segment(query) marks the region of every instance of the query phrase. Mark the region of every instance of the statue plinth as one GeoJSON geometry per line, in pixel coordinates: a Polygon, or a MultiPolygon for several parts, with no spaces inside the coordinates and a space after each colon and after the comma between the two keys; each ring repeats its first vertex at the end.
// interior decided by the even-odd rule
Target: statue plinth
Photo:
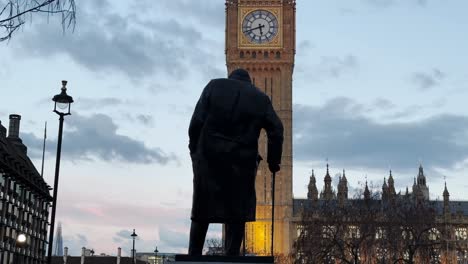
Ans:
{"type": "Polygon", "coordinates": [[[274,257],[268,256],[196,256],[180,255],[176,255],[175,259],[175,263],[180,264],[213,264],[220,263],[224,264],[237,263],[252,264],[263,263],[274,264],[274,257]]]}

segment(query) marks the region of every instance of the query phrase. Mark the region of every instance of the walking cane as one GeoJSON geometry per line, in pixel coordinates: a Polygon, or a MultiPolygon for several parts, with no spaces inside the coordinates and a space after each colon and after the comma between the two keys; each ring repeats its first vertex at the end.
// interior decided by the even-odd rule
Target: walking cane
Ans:
{"type": "Polygon", "coordinates": [[[274,250],[273,252],[274,246],[274,221],[275,203],[275,182],[276,174],[274,171],[272,174],[272,217],[271,236],[271,256],[274,256],[274,250]]]}

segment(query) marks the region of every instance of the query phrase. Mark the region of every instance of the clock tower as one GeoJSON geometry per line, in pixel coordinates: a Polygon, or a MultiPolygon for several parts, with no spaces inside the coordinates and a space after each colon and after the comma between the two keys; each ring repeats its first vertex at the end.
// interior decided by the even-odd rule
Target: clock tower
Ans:
{"type": "MultiPolygon", "coordinates": [[[[255,85],[269,96],[276,111],[282,120],[284,127],[284,135],[283,154],[281,164],[281,171],[276,174],[274,250],[275,254],[289,254],[292,246],[291,236],[293,229],[291,223],[293,198],[292,193],[292,80],[295,52],[295,0],[226,0],[226,61],[228,73],[238,68],[244,68],[249,72],[255,85]]],[[[260,165],[256,178],[256,196],[257,200],[256,221],[247,223],[246,230],[246,251],[260,255],[269,255],[271,242],[272,178],[265,160],[260,165]]],[[[263,130],[260,138],[259,152],[266,161],[267,145],[266,135],[263,130]]]]}

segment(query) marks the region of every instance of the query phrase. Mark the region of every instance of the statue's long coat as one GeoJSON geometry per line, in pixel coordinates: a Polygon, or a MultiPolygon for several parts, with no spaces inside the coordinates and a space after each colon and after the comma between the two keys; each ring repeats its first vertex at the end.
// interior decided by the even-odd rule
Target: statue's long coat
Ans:
{"type": "Polygon", "coordinates": [[[210,81],[204,89],[193,114],[189,129],[190,142],[189,147],[192,159],[194,177],[193,182],[194,189],[191,219],[195,221],[201,221],[213,223],[220,223],[246,221],[255,221],[255,210],[256,204],[255,181],[257,166],[259,161],[258,148],[258,140],[261,129],[265,129],[268,137],[267,163],[279,165],[281,161],[283,134],[283,125],[274,110],[268,96],[255,87],[250,82],[231,79],[215,79],[210,81]]]}

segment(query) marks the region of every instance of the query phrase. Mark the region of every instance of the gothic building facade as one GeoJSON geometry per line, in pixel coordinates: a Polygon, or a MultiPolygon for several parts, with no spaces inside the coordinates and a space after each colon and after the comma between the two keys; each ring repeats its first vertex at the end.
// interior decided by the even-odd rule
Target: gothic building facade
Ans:
{"type": "MultiPolygon", "coordinates": [[[[304,219],[305,212],[310,214],[314,209],[318,215],[322,212],[317,209],[317,205],[324,204],[328,206],[344,207],[353,204],[359,203],[363,204],[366,200],[370,200],[372,195],[374,200],[374,204],[379,206],[383,210],[391,210],[391,206],[384,206],[396,200],[405,201],[409,203],[427,203],[435,210],[433,226],[430,231],[432,235],[437,236],[437,246],[430,259],[431,262],[427,262],[420,260],[415,263],[450,263],[464,264],[468,263],[468,201],[463,201],[451,200],[447,185],[441,193],[444,200],[430,200],[429,193],[429,188],[426,182],[426,178],[423,167],[421,165],[417,175],[414,179],[411,193],[407,187],[404,193],[396,192],[394,178],[391,170],[388,176],[388,180],[384,178],[381,190],[372,192],[369,188],[367,180],[363,191],[351,197],[348,191],[348,181],[344,170],[338,177],[337,190],[333,189],[332,180],[329,171],[328,163],[326,173],[323,179],[323,187],[320,193],[317,187],[317,180],[313,170],[309,180],[307,198],[305,199],[294,199],[292,224],[297,232],[291,232],[291,240],[296,241],[300,234],[304,219]]],[[[388,263],[378,259],[379,255],[377,253],[371,257],[367,256],[369,262],[361,262],[364,263],[388,263]]]]}
{"type": "Polygon", "coordinates": [[[20,121],[21,117],[18,115],[10,115],[10,119],[8,135],[5,127],[0,123],[0,239],[0,264],[18,263],[27,264],[45,263],[46,257],[49,207],[52,199],[49,193],[49,187],[34,166],[27,154],[27,148],[23,143],[19,135],[20,121]]]}

